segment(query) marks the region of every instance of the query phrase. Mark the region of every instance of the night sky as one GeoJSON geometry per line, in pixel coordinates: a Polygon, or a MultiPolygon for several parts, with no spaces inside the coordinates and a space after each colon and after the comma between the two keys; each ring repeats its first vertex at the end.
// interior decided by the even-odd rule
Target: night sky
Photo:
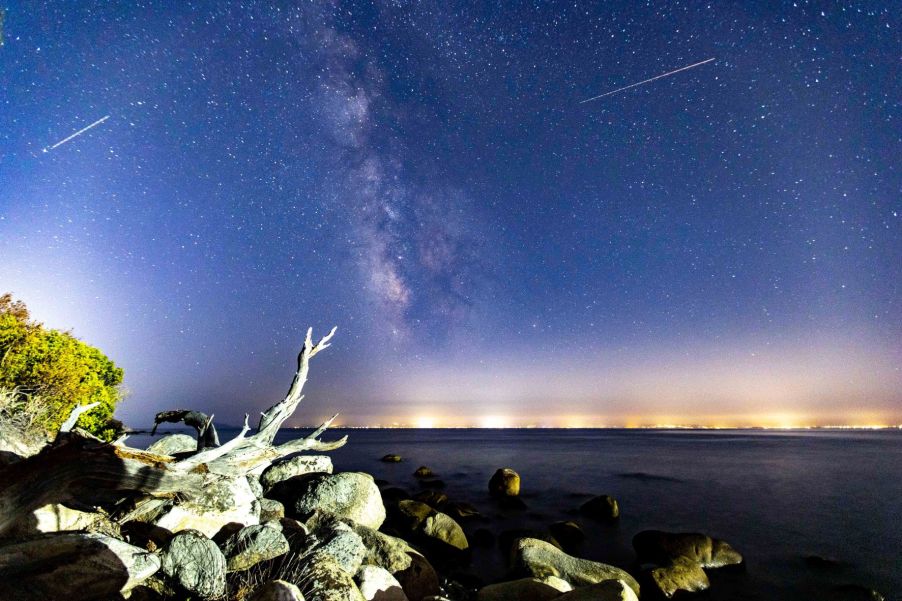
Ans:
{"type": "Polygon", "coordinates": [[[340,410],[345,424],[596,426],[658,424],[771,425],[902,423],[902,152],[900,60],[902,17],[893,3],[405,3],[259,3],[5,2],[0,68],[0,286],[26,302],[36,318],[98,346],[125,368],[129,396],[118,415],[136,428],[161,409],[197,407],[230,424],[283,396],[307,325],[319,335],[338,325],[333,347],[316,358],[296,424],[309,424],[340,410]],[[589,103],[582,100],[710,58],[708,63],[589,103]],[[107,115],[103,122],[53,149],[49,147],[107,115]]]}

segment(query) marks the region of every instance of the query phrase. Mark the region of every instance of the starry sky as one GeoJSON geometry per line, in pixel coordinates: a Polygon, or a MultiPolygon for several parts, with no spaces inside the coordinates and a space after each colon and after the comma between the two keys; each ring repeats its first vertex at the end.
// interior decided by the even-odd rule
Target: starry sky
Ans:
{"type": "Polygon", "coordinates": [[[309,424],[340,410],[345,424],[602,426],[659,424],[766,425],[902,423],[902,234],[900,13],[888,3],[313,2],[7,2],[0,51],[0,287],[27,302],[35,317],[98,346],[125,368],[128,395],[118,414],[132,427],[146,425],[157,410],[192,406],[233,424],[283,396],[307,325],[318,335],[337,325],[334,347],[316,358],[296,424],[309,424]],[[582,100],[710,58],[712,62],[590,102],[582,100]],[[55,143],[106,116],[105,121],[53,149],[55,143]]]}

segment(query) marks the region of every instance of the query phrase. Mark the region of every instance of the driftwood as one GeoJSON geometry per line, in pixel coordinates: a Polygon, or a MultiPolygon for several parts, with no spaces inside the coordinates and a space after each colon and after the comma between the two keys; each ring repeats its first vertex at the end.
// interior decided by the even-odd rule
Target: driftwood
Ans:
{"type": "Polygon", "coordinates": [[[37,454],[0,468],[0,538],[17,522],[36,509],[49,503],[60,503],[81,507],[112,506],[121,507],[124,499],[130,500],[129,509],[121,512],[119,520],[124,522],[146,511],[158,508],[174,499],[203,498],[205,488],[223,479],[234,478],[261,471],[277,459],[302,451],[328,451],[344,446],[347,436],[327,443],[318,439],[336,417],[330,418],[306,438],[295,439],[275,447],[273,443],[280,427],[294,412],[303,397],[301,393],[309,372],[309,360],[327,347],[335,331],[334,327],[331,332],[314,345],[310,328],[298,357],[297,371],[285,398],[262,413],[256,433],[250,435],[247,414],[241,433],[218,447],[206,448],[187,458],[181,460],[99,440],[75,427],[78,415],[89,407],[79,407],[66,422],[54,441],[37,454]]]}

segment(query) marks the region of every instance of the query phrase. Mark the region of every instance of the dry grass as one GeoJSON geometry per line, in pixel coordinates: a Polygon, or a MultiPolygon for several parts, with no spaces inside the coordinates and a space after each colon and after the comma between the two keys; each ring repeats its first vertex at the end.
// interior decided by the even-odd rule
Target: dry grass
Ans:
{"type": "Polygon", "coordinates": [[[244,601],[251,598],[257,589],[274,580],[281,580],[297,585],[305,595],[309,592],[306,588],[307,580],[304,573],[308,552],[304,551],[298,551],[294,549],[309,549],[308,537],[300,532],[284,532],[292,550],[281,556],[268,561],[261,562],[248,569],[228,574],[227,585],[227,601],[244,601]]]}
{"type": "Polygon", "coordinates": [[[47,441],[51,434],[43,426],[47,421],[51,408],[39,395],[24,393],[15,389],[0,388],[0,448],[20,454],[27,455],[40,449],[47,441]]]}

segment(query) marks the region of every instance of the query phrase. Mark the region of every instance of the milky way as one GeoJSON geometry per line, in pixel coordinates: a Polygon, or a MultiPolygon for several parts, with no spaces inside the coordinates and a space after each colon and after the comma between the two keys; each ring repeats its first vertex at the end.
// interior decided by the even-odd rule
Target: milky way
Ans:
{"type": "Polygon", "coordinates": [[[163,408],[190,406],[232,421],[283,394],[304,330],[339,326],[332,348],[317,360],[299,422],[312,422],[339,410],[349,424],[400,423],[594,425],[660,423],[752,424],[902,422],[902,321],[899,316],[902,251],[898,68],[900,18],[887,6],[732,6],[419,3],[179,3],[169,7],[45,2],[36,7],[15,3],[6,8],[0,67],[0,286],[26,301],[38,319],[96,343],[125,368],[129,395],[121,417],[137,426],[163,408]],[[583,105],[587,96],[715,56],[717,61],[583,105]],[[102,115],[110,118],[50,152],[41,150],[102,115]]]}

